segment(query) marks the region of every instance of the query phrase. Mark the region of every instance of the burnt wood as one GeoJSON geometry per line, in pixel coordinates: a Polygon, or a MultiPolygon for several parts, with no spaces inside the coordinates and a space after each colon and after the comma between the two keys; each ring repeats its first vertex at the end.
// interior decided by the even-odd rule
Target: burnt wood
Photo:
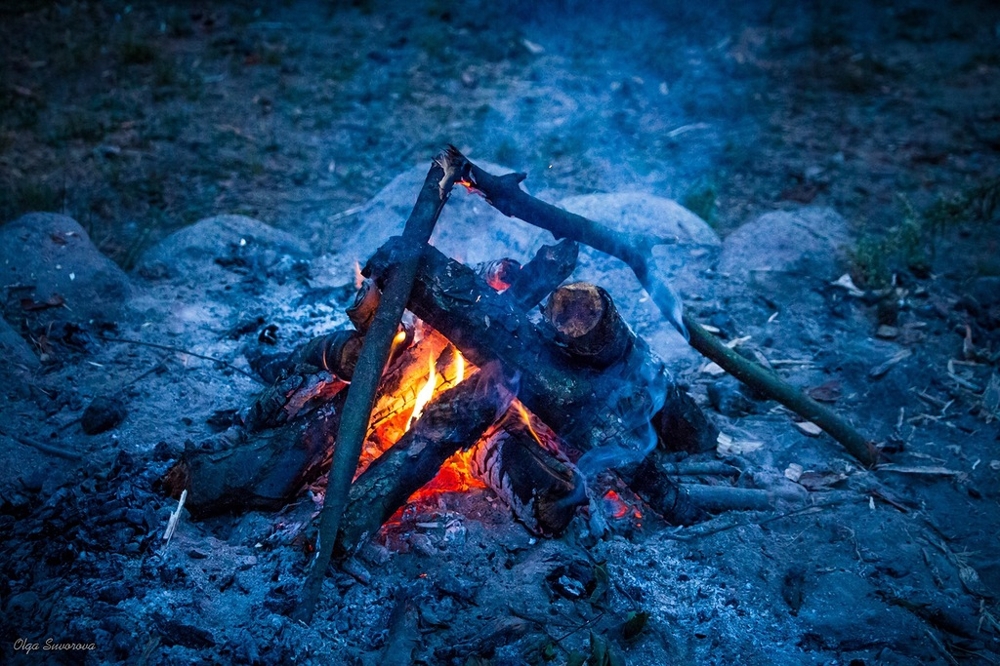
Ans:
{"type": "Polygon", "coordinates": [[[863,464],[872,466],[879,461],[879,450],[875,444],[834,412],[820,404],[767,369],[745,358],[726,346],[691,317],[683,313],[682,303],[668,284],[656,275],[652,263],[652,247],[677,241],[649,235],[616,231],[594,221],[564,210],[533,197],[519,187],[527,175],[520,173],[512,173],[501,176],[490,174],[468,160],[455,150],[455,159],[461,162],[461,181],[469,190],[483,195],[487,202],[503,213],[549,231],[558,238],[571,238],[618,258],[628,265],[663,315],[689,342],[691,346],[748,386],[765,394],[806,419],[818,425],[863,464]]]}
{"type": "Polygon", "coordinates": [[[584,479],[568,460],[562,460],[554,453],[541,445],[524,422],[511,410],[499,425],[491,431],[477,447],[471,459],[471,473],[482,481],[510,508],[513,514],[528,530],[537,535],[552,536],[561,534],[571,522],[577,507],[587,502],[584,479]]]}
{"type": "Polygon", "coordinates": [[[604,368],[620,360],[627,354],[635,340],[635,336],[618,312],[610,295],[601,287],[583,282],[563,286],[551,293],[542,312],[556,332],[556,339],[572,357],[598,368],[604,368]]]}
{"type": "Polygon", "coordinates": [[[316,480],[329,465],[331,452],[334,447],[333,435],[339,422],[346,394],[341,392],[315,411],[284,426],[253,433],[233,429],[217,439],[209,449],[189,447],[166,475],[163,485],[171,495],[178,496],[187,488],[188,494],[185,506],[195,518],[251,510],[276,510],[286,505],[308,484],[316,480]]]}

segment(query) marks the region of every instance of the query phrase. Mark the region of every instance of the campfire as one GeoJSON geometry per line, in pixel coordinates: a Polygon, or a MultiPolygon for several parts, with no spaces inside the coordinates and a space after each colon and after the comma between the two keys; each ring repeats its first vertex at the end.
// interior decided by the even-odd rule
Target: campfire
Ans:
{"type": "MultiPolygon", "coordinates": [[[[268,386],[214,449],[190,448],[169,472],[164,485],[177,497],[186,491],[187,507],[196,518],[224,512],[282,508],[330,469],[324,504],[313,570],[302,607],[308,617],[326,560],[356,552],[408,504],[426,502],[441,493],[489,489],[533,535],[558,536],[579,515],[597,532],[606,518],[640,526],[648,513],[671,524],[689,524],[715,509],[758,508],[772,501],[766,492],[723,485],[680,484],[684,473],[733,476],[737,471],[725,465],[693,464],[689,471],[670,457],[714,449],[719,434],[646,343],[620,315],[610,294],[598,284],[565,282],[576,266],[579,239],[625,260],[668,321],[700,351],[748,382],[756,371],[682,314],[679,298],[648,267],[649,248],[665,240],[617,233],[528,197],[517,186],[523,176],[492,177],[449,148],[433,164],[402,237],[389,238],[358,272],[355,298],[346,313],[354,328],[319,336],[290,353],[267,353],[268,335],[248,356],[251,366],[268,386]],[[432,228],[455,182],[484,197],[500,210],[551,230],[562,241],[542,247],[524,264],[506,257],[469,267],[426,244],[432,228]]],[[[772,386],[775,398],[813,418],[861,458],[871,455],[860,437],[815,403],[800,405],[772,386]]]]}

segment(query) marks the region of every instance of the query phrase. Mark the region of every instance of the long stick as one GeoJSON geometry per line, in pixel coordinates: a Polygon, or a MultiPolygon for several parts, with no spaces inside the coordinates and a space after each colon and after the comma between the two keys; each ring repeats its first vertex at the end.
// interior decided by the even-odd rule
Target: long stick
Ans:
{"type": "Polygon", "coordinates": [[[877,460],[877,449],[847,422],[828,409],[789,385],[776,375],[728,349],[688,315],[683,314],[681,303],[670,287],[656,275],[652,267],[652,247],[671,241],[645,234],[623,233],[534,198],[519,188],[526,175],[517,173],[496,177],[465,159],[460,182],[471,190],[480,193],[499,211],[549,231],[559,238],[571,238],[622,260],[630,267],[661,312],[674,327],[685,336],[696,350],[745,383],[763,392],[789,409],[816,424],[844,446],[850,454],[866,465],[873,465],[877,460]]]}
{"type": "Polygon", "coordinates": [[[311,619],[331,556],[352,480],[357,468],[379,381],[388,358],[401,316],[411,291],[422,250],[428,241],[457,176],[454,165],[461,164],[462,157],[453,147],[435,157],[412,211],[404,226],[402,248],[397,267],[386,282],[380,303],[366,336],[352,379],[339,427],[324,503],[320,518],[318,551],[303,590],[303,596],[296,612],[297,618],[307,622],[311,619]]]}

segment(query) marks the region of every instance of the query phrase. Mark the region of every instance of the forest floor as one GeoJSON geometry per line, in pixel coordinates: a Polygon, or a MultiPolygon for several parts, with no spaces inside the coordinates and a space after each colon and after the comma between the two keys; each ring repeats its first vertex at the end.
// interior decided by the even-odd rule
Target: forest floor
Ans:
{"type": "MultiPolygon", "coordinates": [[[[652,2],[464,3],[293,0],[285,3],[9,2],[0,11],[0,226],[35,210],[77,219],[97,249],[124,270],[116,274],[61,217],[38,221],[43,237],[1,226],[3,272],[63,250],[91,271],[70,273],[77,312],[25,293],[26,284],[4,277],[0,346],[27,341],[29,352],[5,368],[0,495],[3,638],[95,640],[94,664],[140,657],[150,663],[323,661],[376,664],[396,631],[419,635],[423,663],[572,663],[586,653],[594,663],[708,663],[999,663],[1000,515],[1000,11],[988,2],[932,3],[652,2]],[[404,207],[429,158],[450,142],[474,159],[524,171],[532,193],[556,203],[577,195],[634,193],[675,199],[702,218],[723,239],[719,248],[693,248],[675,275],[690,312],[733,342],[775,361],[785,379],[830,403],[882,446],[890,467],[864,471],[828,438],[805,437],[772,402],[734,412],[711,402],[711,386],[732,390],[656,318],[632,321],[730,439],[715,456],[741,466],[750,485],[801,482],[816,502],[809,510],[726,516],[690,530],[618,525],[609,539],[583,547],[577,527],[565,540],[536,540],[480,495],[445,500],[410,517],[408,542],[382,544],[327,580],[328,601],[309,628],[287,619],[306,560],[297,535],[309,519],[309,504],[206,523],[184,521],[173,547],[162,544],[162,523],[176,504],[159,493],[159,478],[183,444],[215,437],[220,420],[246,405],[259,387],[234,370],[175,352],[181,347],[242,364],[238,350],[262,322],[280,322],[285,343],[343,323],[357,249],[381,242],[385,214],[404,207]],[[809,244],[831,229],[814,229],[783,247],[759,216],[778,210],[802,227],[816,205],[843,215],[846,249],[836,262],[809,244]],[[82,410],[94,396],[122,396],[129,413],[120,429],[92,437],[79,430],[82,410]],[[856,289],[830,285],[835,274],[790,271],[762,277],[756,251],[775,259],[794,254],[850,274],[856,289]],[[61,468],[28,440],[86,454],[88,460],[61,468]],[[170,350],[108,345],[100,336],[158,340],[170,350]],[[584,598],[544,579],[555,571],[592,588],[584,598]],[[417,625],[398,624],[392,609],[420,606],[417,625]],[[269,228],[238,217],[190,228],[198,220],[228,212],[257,218],[269,228]]],[[[475,234],[483,212],[459,203],[452,230],[475,234]]],[[[514,250],[484,221],[481,252],[514,250]]],[[[0,655],[34,657],[6,641],[0,655]]],[[[595,210],[612,211],[622,201],[609,196],[595,210]]]]}

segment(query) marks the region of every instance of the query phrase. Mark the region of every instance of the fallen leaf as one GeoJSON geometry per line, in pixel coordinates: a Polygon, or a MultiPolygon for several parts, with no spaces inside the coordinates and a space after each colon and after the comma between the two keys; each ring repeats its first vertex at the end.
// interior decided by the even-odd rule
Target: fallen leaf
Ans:
{"type": "Polygon", "coordinates": [[[842,473],[834,472],[828,472],[806,471],[800,477],[797,482],[809,491],[815,491],[827,488],[835,485],[847,479],[847,475],[842,473]]]}
{"type": "Polygon", "coordinates": [[[796,463],[790,463],[788,467],[784,471],[784,477],[791,481],[796,482],[800,479],[803,474],[803,467],[796,463]]]}
{"type": "Polygon", "coordinates": [[[861,297],[865,295],[863,291],[858,288],[853,282],[849,274],[846,273],[837,280],[831,283],[831,285],[843,288],[852,296],[861,297]]]}
{"type": "Polygon", "coordinates": [[[794,422],[794,425],[804,434],[811,437],[818,437],[824,430],[814,423],[807,421],[803,422],[794,422]]]}
{"type": "Polygon", "coordinates": [[[808,390],[808,395],[815,400],[822,402],[836,402],[841,396],[841,386],[839,380],[831,380],[808,390]]]}
{"type": "Polygon", "coordinates": [[[717,364],[712,361],[701,368],[701,372],[709,375],[715,377],[725,374],[725,370],[723,369],[717,364]]]}

